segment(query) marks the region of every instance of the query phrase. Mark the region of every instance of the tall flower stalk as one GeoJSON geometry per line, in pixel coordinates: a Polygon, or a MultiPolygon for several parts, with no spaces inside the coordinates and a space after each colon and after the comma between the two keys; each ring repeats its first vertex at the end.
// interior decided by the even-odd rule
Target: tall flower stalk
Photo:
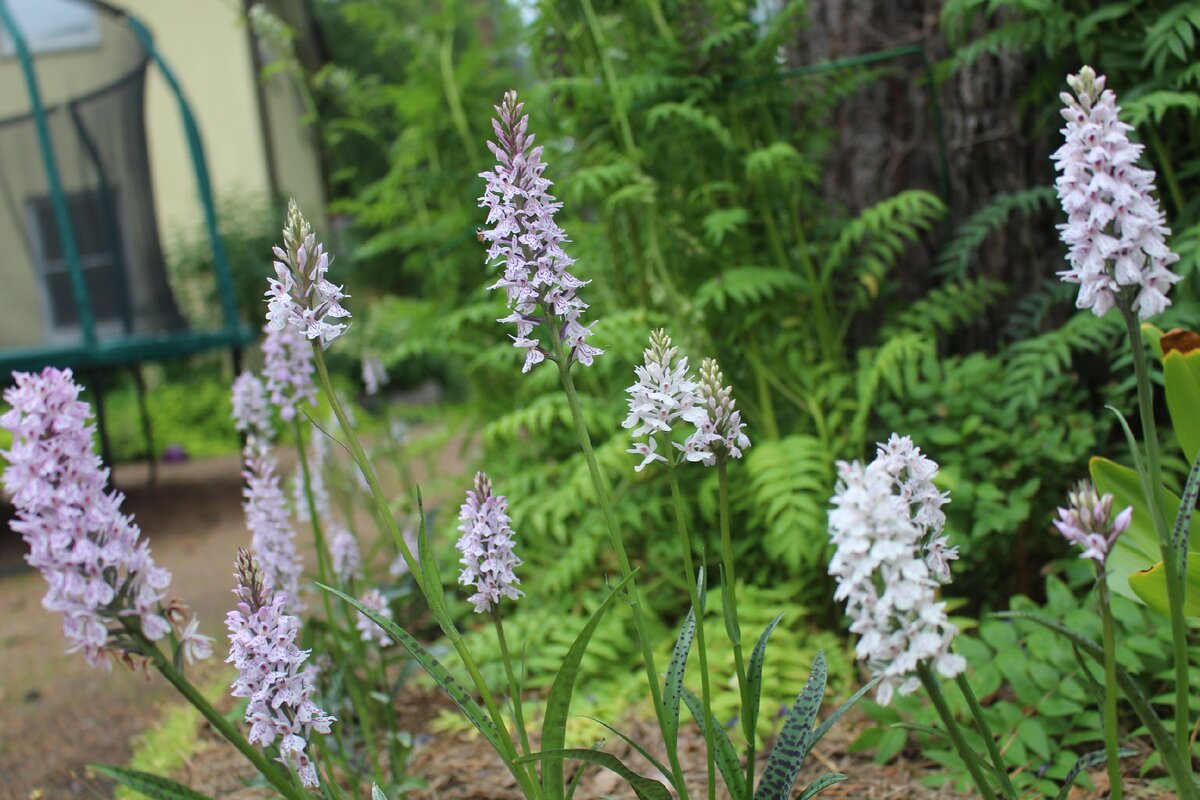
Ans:
{"type": "Polygon", "coordinates": [[[1098,599],[1101,612],[1103,633],[1105,684],[1103,725],[1106,755],[1110,782],[1110,797],[1114,800],[1121,800],[1123,794],[1118,735],[1117,704],[1116,652],[1115,629],[1110,602],[1106,570],[1107,557],[1118,537],[1130,526],[1134,507],[1128,507],[1114,517],[1112,513],[1113,495],[1109,494],[1099,497],[1092,483],[1084,481],[1070,494],[1068,507],[1058,509],[1059,518],[1054,524],[1067,541],[1084,549],[1080,557],[1093,561],[1096,567],[1098,599]]]}
{"type": "Polygon", "coordinates": [[[1155,172],[1137,167],[1144,147],[1129,140],[1130,125],[1121,121],[1114,91],[1106,88],[1106,78],[1087,66],[1066,79],[1073,93],[1062,93],[1065,143],[1052,157],[1061,174],[1057,180],[1058,193],[1069,222],[1059,226],[1072,268],[1060,274],[1064,281],[1081,284],[1077,306],[1102,316],[1115,305],[1125,321],[1134,365],[1145,457],[1137,465],[1145,500],[1159,542],[1166,584],[1175,663],[1175,746],[1182,757],[1190,752],[1190,725],[1187,632],[1183,614],[1186,586],[1179,573],[1184,567],[1179,548],[1172,544],[1166,516],[1159,499],[1162,471],[1147,353],[1141,337],[1140,322],[1157,314],[1171,304],[1166,292],[1181,278],[1169,269],[1179,258],[1165,242],[1170,230],[1155,197],[1155,172]]]}
{"type": "MultiPolygon", "coordinates": [[[[502,278],[491,288],[504,288],[511,314],[501,320],[518,326],[513,345],[526,351],[522,372],[548,359],[555,362],[588,470],[628,594],[628,598],[656,716],[664,736],[668,726],[651,639],[646,626],[640,593],[612,508],[611,494],[596,459],[572,374],[574,363],[589,365],[604,351],[586,343],[593,330],[579,320],[587,306],[579,299],[576,291],[586,285],[568,270],[575,263],[561,247],[568,239],[553,217],[562,205],[546,191],[551,184],[544,176],[543,147],[534,146],[523,104],[511,90],[496,108],[497,117],[492,123],[497,139],[488,146],[498,161],[493,169],[480,175],[488,182],[479,204],[488,210],[487,224],[480,234],[489,247],[486,262],[503,264],[502,278]]],[[[667,751],[674,785],[685,800],[687,792],[677,753],[667,751]]]]}
{"type": "MultiPolygon", "coordinates": [[[[471,652],[445,609],[441,598],[432,594],[425,575],[401,532],[391,511],[390,502],[360,441],[347,411],[334,389],[323,351],[346,327],[337,328],[334,332],[313,324],[327,319],[330,313],[325,297],[331,290],[306,292],[286,288],[327,279],[325,271],[305,275],[305,268],[319,247],[309,224],[294,202],[290,205],[284,234],[285,248],[276,248],[278,280],[270,281],[271,323],[294,327],[309,338],[318,382],[344,434],[345,444],[369,488],[376,516],[381,526],[388,531],[409,569],[418,588],[429,603],[430,611],[462,661],[486,708],[491,721],[500,734],[497,741],[498,751],[507,768],[528,798],[540,797],[537,785],[529,770],[515,763],[518,754],[499,707],[471,652]],[[290,280],[278,276],[281,267],[291,272],[290,280]],[[305,257],[300,255],[301,247],[307,251],[305,257]],[[276,284],[280,284],[288,291],[281,291],[276,284]]],[[[339,309],[334,319],[349,319],[350,313],[340,306],[340,300],[348,295],[338,293],[339,309]]],[[[342,321],[328,324],[346,326],[342,321]]],[[[329,269],[327,259],[323,264],[324,270],[329,269]]]]}

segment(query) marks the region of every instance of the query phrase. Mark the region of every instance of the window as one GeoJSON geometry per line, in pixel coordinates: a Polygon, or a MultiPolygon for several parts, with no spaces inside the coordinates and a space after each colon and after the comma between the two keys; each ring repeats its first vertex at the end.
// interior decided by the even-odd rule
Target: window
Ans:
{"type": "MultiPolygon", "coordinates": [[[[101,41],[100,30],[96,9],[86,2],[78,0],[0,0],[10,12],[31,54],[40,54],[76,50],[100,46],[101,41]]],[[[6,30],[0,24],[0,55],[11,56],[15,54],[15,47],[6,30]]]]}
{"type": "MultiPolygon", "coordinates": [[[[94,321],[99,335],[119,331],[128,315],[128,298],[121,264],[119,199],[114,192],[93,190],[68,194],[66,199],[94,321]]],[[[27,200],[27,206],[32,240],[41,287],[46,330],[51,341],[75,337],[80,321],[65,253],[54,214],[51,198],[47,196],[27,200]]]]}

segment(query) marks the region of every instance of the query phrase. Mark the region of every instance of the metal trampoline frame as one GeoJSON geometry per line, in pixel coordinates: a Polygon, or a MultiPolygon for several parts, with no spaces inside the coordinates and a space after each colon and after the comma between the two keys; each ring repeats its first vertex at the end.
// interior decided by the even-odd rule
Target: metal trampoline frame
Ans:
{"type": "Polygon", "coordinates": [[[240,322],[228,258],[218,232],[214,200],[200,131],[177,77],[155,45],[151,32],[137,17],[102,0],[86,0],[95,8],[120,20],[128,26],[167,83],[174,96],[186,136],[207,235],[213,258],[222,322],[220,329],[204,331],[186,330],[149,334],[135,334],[108,341],[97,340],[92,305],[47,123],[46,113],[32,57],[25,40],[6,5],[0,1],[0,23],[13,41],[16,58],[24,76],[32,116],[49,189],[54,218],[63,249],[82,336],[79,344],[38,346],[0,351],[0,371],[35,370],[50,365],[75,368],[89,375],[96,397],[97,415],[106,462],[111,463],[111,453],[104,418],[101,371],[117,368],[132,369],[138,390],[143,431],[153,481],[155,458],[153,434],[145,401],[145,387],[140,368],[143,363],[184,357],[215,349],[230,349],[236,371],[239,366],[241,348],[254,339],[254,331],[240,322]]]}

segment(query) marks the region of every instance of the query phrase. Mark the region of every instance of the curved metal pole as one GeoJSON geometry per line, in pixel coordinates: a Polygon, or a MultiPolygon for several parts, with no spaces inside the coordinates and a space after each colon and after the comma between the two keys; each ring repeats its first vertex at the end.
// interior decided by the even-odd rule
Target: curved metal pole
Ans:
{"type": "Polygon", "coordinates": [[[146,51],[156,64],[175,96],[187,138],[208,235],[212,251],[225,330],[232,333],[241,331],[230,269],[225,250],[219,235],[212,191],[200,132],[177,77],[156,48],[152,35],[142,22],[130,14],[124,13],[125,20],[146,51]]]}
{"type": "Polygon", "coordinates": [[[0,2],[0,22],[14,42],[15,51],[23,72],[49,188],[53,212],[66,261],[73,294],[85,345],[94,345],[96,341],[94,318],[66,200],[63,190],[43,105],[31,57],[22,34],[16,25],[5,3],[0,2]]]}

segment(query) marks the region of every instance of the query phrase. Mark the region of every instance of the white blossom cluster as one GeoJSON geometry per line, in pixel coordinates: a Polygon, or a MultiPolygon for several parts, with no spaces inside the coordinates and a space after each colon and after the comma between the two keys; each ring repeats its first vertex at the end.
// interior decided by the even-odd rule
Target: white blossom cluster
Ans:
{"type": "Polygon", "coordinates": [[[377,354],[366,354],[361,360],[361,372],[365,393],[372,396],[377,395],[381,387],[387,383],[389,379],[385,366],[377,354]]]}
{"type": "Polygon", "coordinates": [[[1137,287],[1131,306],[1143,320],[1156,315],[1171,304],[1166,295],[1172,284],[1181,279],[1168,268],[1180,258],[1165,244],[1170,232],[1154,194],[1155,172],[1137,166],[1144,148],[1127,137],[1133,127],[1120,120],[1114,92],[1105,88],[1106,78],[1085,65],[1078,74],[1067,77],[1074,94],[1062,93],[1065,143],[1053,154],[1056,169],[1062,173],[1056,180],[1057,192],[1069,222],[1058,226],[1063,242],[1068,245],[1070,269],[1059,273],[1065,282],[1080,284],[1076,305],[1102,317],[1116,302],[1117,295],[1127,288],[1137,287]]]}
{"type": "Polygon", "coordinates": [[[715,359],[707,358],[702,361],[700,370],[701,378],[699,385],[700,395],[712,425],[715,436],[709,440],[708,449],[718,457],[723,456],[738,459],[742,457],[743,451],[751,446],[750,438],[744,433],[745,424],[741,420],[741,412],[736,407],[736,401],[732,396],[732,388],[724,384],[724,377],[715,359]]]}
{"type": "Polygon", "coordinates": [[[260,378],[250,371],[243,371],[235,380],[232,386],[232,412],[236,430],[250,437],[258,437],[265,440],[273,438],[272,410],[267,394],[266,388],[260,378]]]}
{"type": "Polygon", "coordinates": [[[839,479],[829,515],[829,531],[835,550],[828,572],[837,579],[836,600],[845,601],[852,632],[860,636],[856,649],[857,659],[865,661],[871,674],[882,678],[877,689],[877,700],[886,706],[896,692],[909,695],[920,683],[914,673],[920,663],[930,663],[943,676],[952,677],[965,670],[965,659],[949,651],[957,629],[948,619],[944,603],[937,601],[937,588],[950,582],[949,562],[958,557],[957,547],[949,547],[944,531],[945,517],[940,507],[950,499],[933,485],[939,466],[922,454],[909,438],[893,434],[887,442],[878,445],[876,458],[869,464],[838,462],[839,479]]]}
{"type": "Polygon", "coordinates": [[[709,448],[710,444],[720,438],[716,433],[698,384],[689,373],[687,356],[676,358],[678,351],[665,331],[660,329],[651,333],[649,347],[643,351],[644,364],[635,366],[636,382],[627,388],[629,412],[622,425],[631,430],[636,443],[627,452],[642,456],[643,460],[634,470],[639,471],[652,462],[668,463],[667,457],[658,452],[657,435],[671,433],[676,422],[682,420],[696,427],[683,444],[673,443],[688,461],[698,461],[708,464],[715,463],[715,457],[709,448]]]}
{"type": "Polygon", "coordinates": [[[352,316],[340,304],[347,296],[340,287],[328,280],[327,275],[330,264],[330,257],[301,213],[295,200],[291,200],[283,233],[285,246],[272,248],[277,259],[274,263],[276,277],[269,280],[267,322],[269,328],[277,331],[289,326],[303,333],[308,340],[318,340],[325,349],[349,327],[338,320],[352,316]]]}

